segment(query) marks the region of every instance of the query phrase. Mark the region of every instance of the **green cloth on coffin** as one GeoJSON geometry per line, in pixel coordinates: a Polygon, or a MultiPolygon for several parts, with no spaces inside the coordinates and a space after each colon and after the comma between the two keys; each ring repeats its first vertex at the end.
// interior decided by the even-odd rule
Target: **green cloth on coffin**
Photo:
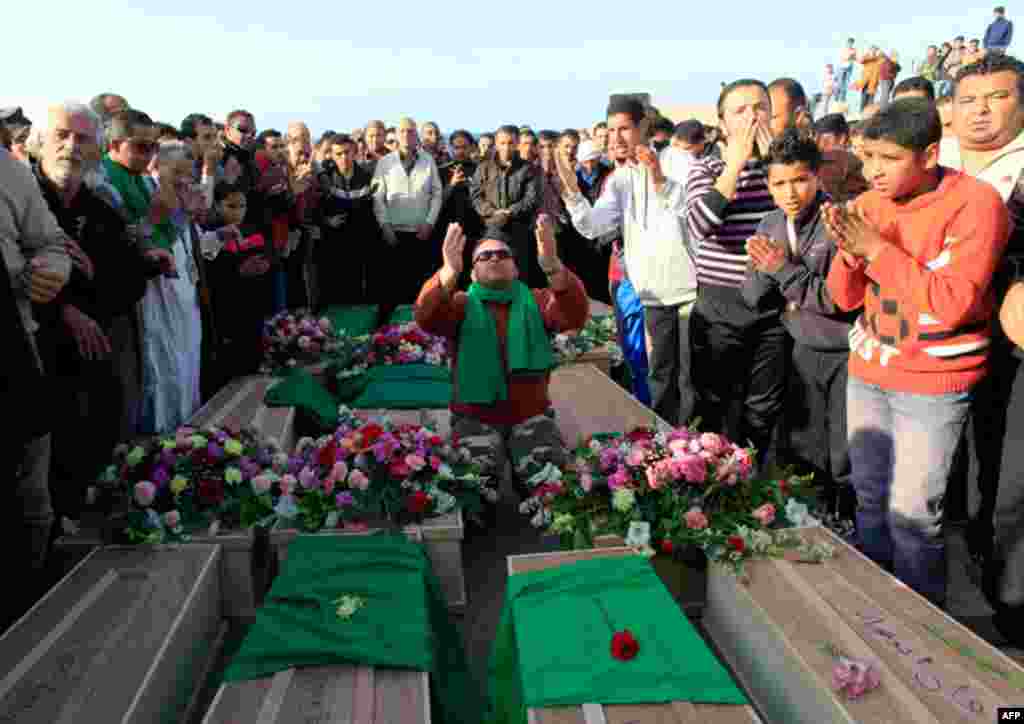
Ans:
{"type": "Polygon", "coordinates": [[[389,317],[388,324],[391,325],[405,324],[414,321],[415,306],[407,304],[398,306],[389,317]]]}
{"type": "Polygon", "coordinates": [[[365,389],[350,405],[357,409],[443,409],[449,406],[452,396],[452,388],[449,368],[427,364],[404,364],[400,365],[379,365],[367,369],[368,383],[365,389]]]}
{"type": "Polygon", "coordinates": [[[286,373],[284,377],[267,390],[264,401],[268,407],[295,407],[298,414],[308,419],[319,429],[333,431],[337,426],[339,420],[338,403],[327,388],[309,372],[299,369],[293,369],[286,373]]]}
{"type": "Polygon", "coordinates": [[[483,703],[468,669],[460,635],[449,619],[442,589],[423,547],[398,534],[359,536],[299,535],[290,545],[288,560],[257,614],[257,620],[223,676],[226,682],[263,678],[292,667],[355,664],[429,671],[433,720],[456,724],[479,724],[483,703]],[[346,620],[337,618],[335,599],[343,595],[361,596],[365,604],[346,620]]]}
{"type": "Polygon", "coordinates": [[[647,560],[639,556],[587,560],[509,577],[504,607],[489,665],[491,708],[490,724],[525,724],[527,707],[572,706],[587,703],[614,704],[661,703],[680,700],[698,703],[747,704],[746,698],[679,609],[647,560]],[[612,631],[600,608],[605,610],[617,632],[628,628],[639,642],[639,653],[631,661],[620,661],[611,656],[612,631]]]}
{"type": "Polygon", "coordinates": [[[370,334],[376,329],[379,310],[376,305],[335,305],[327,308],[322,315],[328,318],[335,330],[344,329],[349,336],[361,336],[370,334]]]}

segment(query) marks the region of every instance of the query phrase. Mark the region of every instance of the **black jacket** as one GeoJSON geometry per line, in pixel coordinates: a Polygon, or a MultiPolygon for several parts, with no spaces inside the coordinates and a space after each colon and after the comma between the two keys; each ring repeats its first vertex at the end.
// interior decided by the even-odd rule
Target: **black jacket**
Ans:
{"type": "Polygon", "coordinates": [[[443,204],[439,222],[434,228],[442,239],[449,223],[457,223],[461,225],[469,240],[475,240],[482,231],[481,220],[473,204],[471,186],[478,167],[474,161],[451,161],[440,166],[438,170],[443,184],[443,204]],[[451,180],[458,165],[462,167],[466,178],[465,182],[455,186],[451,185],[451,180]]]}
{"type": "Polygon", "coordinates": [[[508,168],[501,166],[497,160],[488,160],[481,163],[473,177],[470,187],[473,206],[485,226],[490,225],[491,219],[498,210],[511,210],[510,223],[522,226],[530,226],[542,200],[541,178],[535,166],[515,156],[508,168]]]}
{"type": "Polygon", "coordinates": [[[158,273],[143,257],[133,237],[127,234],[122,216],[83,184],[69,206],[65,206],[58,192],[44,176],[37,163],[33,168],[43,196],[62,230],[71,238],[77,241],[94,266],[94,277],[90,280],[74,265],[69,281],[56,299],[47,305],[33,305],[33,313],[40,326],[36,336],[40,354],[48,371],[55,372],[57,359],[65,372],[72,372],[80,361],[77,345],[63,322],[61,311],[65,304],[73,305],[108,332],[114,319],[132,311],[135,305],[144,295],[147,281],[158,273]]]}
{"type": "Polygon", "coordinates": [[[315,253],[323,251],[341,251],[335,248],[343,239],[360,244],[371,244],[377,226],[373,208],[372,182],[374,175],[362,164],[354,164],[351,178],[346,178],[331,162],[319,176],[320,199],[314,217],[315,221],[321,228],[321,237],[315,248],[315,253]]]}
{"type": "Polygon", "coordinates": [[[53,409],[45,403],[44,395],[48,386],[22,321],[10,280],[10,276],[4,255],[0,254],[0,324],[5,331],[4,353],[0,357],[0,403],[6,410],[16,411],[17,423],[10,426],[0,449],[8,465],[5,471],[9,470],[11,461],[16,465],[21,458],[19,447],[48,432],[53,409]]]}

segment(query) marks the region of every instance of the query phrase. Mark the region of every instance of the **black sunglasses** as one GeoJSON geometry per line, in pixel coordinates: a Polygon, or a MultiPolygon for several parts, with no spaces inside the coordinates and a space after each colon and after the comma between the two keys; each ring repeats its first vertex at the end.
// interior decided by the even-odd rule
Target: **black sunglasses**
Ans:
{"type": "Polygon", "coordinates": [[[496,250],[486,250],[479,253],[474,259],[474,263],[481,262],[486,262],[493,259],[500,261],[511,259],[513,255],[509,250],[503,249],[498,249],[496,250]]]}

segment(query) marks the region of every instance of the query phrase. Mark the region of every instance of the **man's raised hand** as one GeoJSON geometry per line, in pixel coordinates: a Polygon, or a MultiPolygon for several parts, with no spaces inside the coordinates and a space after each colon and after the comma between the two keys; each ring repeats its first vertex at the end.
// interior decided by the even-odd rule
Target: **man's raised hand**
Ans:
{"type": "Polygon", "coordinates": [[[443,261],[444,265],[441,271],[441,281],[445,286],[449,286],[456,280],[463,270],[463,254],[466,242],[466,238],[461,226],[457,223],[453,223],[448,226],[442,247],[443,261]]]}
{"type": "Polygon", "coordinates": [[[579,193],[579,187],[574,166],[570,162],[568,158],[560,151],[556,151],[555,155],[556,159],[556,167],[559,179],[561,182],[563,196],[571,196],[579,193]]]}

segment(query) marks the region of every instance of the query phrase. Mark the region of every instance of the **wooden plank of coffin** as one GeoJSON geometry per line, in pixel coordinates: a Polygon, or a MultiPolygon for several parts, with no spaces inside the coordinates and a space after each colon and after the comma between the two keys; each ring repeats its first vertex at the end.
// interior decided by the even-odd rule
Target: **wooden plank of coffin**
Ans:
{"type": "Polygon", "coordinates": [[[207,712],[202,724],[230,724],[255,722],[260,713],[264,701],[273,681],[272,677],[268,677],[222,685],[219,689],[207,712]]]}
{"type": "MultiPolygon", "coordinates": [[[[791,580],[769,561],[763,561],[754,566],[746,590],[757,606],[768,615],[771,633],[756,648],[768,651],[784,648],[795,658],[801,668],[799,685],[794,673],[791,686],[806,692],[828,692],[832,698],[831,707],[839,721],[906,722],[934,723],[938,721],[884,664],[880,674],[885,684],[868,696],[849,702],[839,694],[831,694],[831,675],[835,661],[821,647],[830,642],[840,647],[847,655],[857,658],[874,659],[871,647],[837,617],[829,615],[813,600],[809,600],[806,591],[793,585],[791,580]]],[[[779,692],[768,693],[773,674],[768,670],[760,683],[752,683],[757,697],[777,696],[779,692]]],[[[732,575],[723,570],[719,575],[732,575]]]]}
{"type": "MultiPolygon", "coordinates": [[[[904,639],[913,638],[910,648],[927,650],[937,660],[965,672],[977,687],[977,693],[992,692],[1004,707],[1021,701],[1021,692],[1013,687],[1004,677],[961,656],[929,632],[926,626],[933,627],[945,636],[968,646],[982,659],[995,664],[997,668],[1024,676],[1024,667],[914,592],[893,576],[881,569],[860,552],[825,529],[811,529],[804,532],[809,539],[827,542],[837,548],[840,554],[828,561],[827,571],[816,565],[809,570],[796,569],[804,578],[820,588],[838,584],[845,594],[851,590],[865,594],[875,605],[876,613],[889,617],[890,626],[904,639]]],[[[896,650],[892,647],[874,646],[876,650],[891,658],[896,650]]],[[[895,661],[905,666],[907,657],[901,657],[895,661]]]]}
{"type": "MultiPolygon", "coordinates": [[[[21,661],[9,669],[0,687],[0,717],[21,722],[145,722],[149,706],[166,706],[172,711],[179,710],[177,696],[194,683],[190,674],[162,669],[162,659],[171,649],[171,643],[188,646],[195,642],[174,640],[189,633],[215,641],[216,627],[215,602],[207,599],[219,597],[215,575],[219,557],[197,547],[192,554],[172,556],[163,548],[154,551],[112,548],[94,552],[2,639],[4,653],[21,661]],[[53,626],[48,635],[30,648],[41,626],[53,626]],[[100,570],[103,574],[89,584],[100,570]]],[[[204,662],[197,660],[195,670],[201,670],[204,662]]]]}
{"type": "Polygon", "coordinates": [[[193,415],[189,424],[196,427],[201,427],[214,424],[213,420],[236,405],[241,396],[245,394],[245,378],[236,378],[222,388],[193,415]]]}
{"type": "Polygon", "coordinates": [[[908,690],[908,694],[921,702],[937,720],[951,724],[962,721],[962,713],[950,698],[956,691],[960,702],[971,702],[970,709],[983,713],[984,719],[990,718],[997,708],[1009,704],[959,665],[945,646],[934,639],[926,640],[911,627],[915,623],[899,621],[899,617],[884,610],[864,592],[849,585],[828,566],[814,566],[814,571],[796,570],[792,563],[780,563],[775,566],[790,583],[827,616],[839,618],[871,647],[875,655],[908,690]],[[942,682],[943,686],[932,690],[930,686],[935,682],[942,682]],[[928,688],[920,682],[925,678],[929,680],[928,688]],[[925,659],[928,667],[918,666],[925,659]]]}
{"type": "Polygon", "coordinates": [[[551,375],[550,396],[556,415],[556,421],[566,443],[574,447],[579,440],[600,432],[626,432],[638,426],[654,426],[660,430],[670,430],[672,427],[593,366],[585,363],[558,367],[551,375]]]}
{"type": "Polygon", "coordinates": [[[219,422],[214,423],[230,429],[241,429],[252,423],[263,405],[264,397],[268,388],[276,381],[272,377],[247,377],[244,394],[237,398],[237,403],[227,410],[219,422]]]}

